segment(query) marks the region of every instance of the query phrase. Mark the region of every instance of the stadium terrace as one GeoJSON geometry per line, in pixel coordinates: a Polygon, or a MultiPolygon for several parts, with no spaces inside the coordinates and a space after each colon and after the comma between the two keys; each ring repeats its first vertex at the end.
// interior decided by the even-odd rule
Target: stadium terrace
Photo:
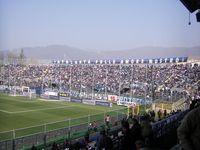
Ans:
{"type": "Polygon", "coordinates": [[[187,62],[188,58],[186,57],[173,57],[175,58],[152,59],[145,59],[113,60],[98,60],[94,61],[90,60],[70,61],[57,61],[53,64],[45,65],[36,65],[5,64],[1,68],[1,83],[3,87],[7,86],[12,92],[22,91],[16,87],[24,86],[36,90],[36,94],[39,95],[43,94],[47,91],[52,91],[58,93],[63,93],[69,95],[66,97],[75,97],[80,99],[104,100],[108,100],[110,95],[114,95],[116,101],[120,99],[133,101],[134,98],[142,99],[147,102],[149,101],[160,100],[175,101],[182,98],[193,97],[198,89],[197,85],[199,78],[198,72],[200,68],[198,64],[187,62]],[[87,64],[85,65],[78,65],[80,64],[87,64]]]}

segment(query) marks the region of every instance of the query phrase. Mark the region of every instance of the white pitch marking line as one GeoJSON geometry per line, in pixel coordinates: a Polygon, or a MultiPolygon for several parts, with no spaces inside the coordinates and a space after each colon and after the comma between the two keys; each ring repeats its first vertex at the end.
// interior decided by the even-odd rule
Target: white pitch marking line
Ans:
{"type": "Polygon", "coordinates": [[[1,112],[12,114],[22,113],[31,112],[43,110],[49,110],[54,109],[65,108],[74,107],[74,105],[70,106],[67,106],[57,107],[42,109],[37,109],[31,110],[17,111],[13,112],[2,110],[0,109],[1,112]]]}
{"type": "Polygon", "coordinates": [[[10,111],[2,110],[0,108],[0,112],[8,113],[12,113],[10,111]]]}
{"type": "Polygon", "coordinates": [[[44,99],[37,99],[41,101],[56,102],[65,102],[65,100],[58,100],[50,99],[52,100],[44,99]]]}

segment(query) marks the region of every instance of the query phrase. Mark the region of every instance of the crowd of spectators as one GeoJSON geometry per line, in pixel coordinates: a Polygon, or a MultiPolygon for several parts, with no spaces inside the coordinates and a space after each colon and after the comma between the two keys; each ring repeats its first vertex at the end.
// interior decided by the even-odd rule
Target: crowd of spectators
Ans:
{"type": "Polygon", "coordinates": [[[1,75],[0,79],[4,85],[13,86],[19,86],[40,87],[44,90],[48,88],[64,92],[68,91],[72,91],[76,92],[80,96],[90,98],[94,96],[99,99],[104,99],[107,94],[121,95],[124,94],[130,96],[143,98],[146,97],[153,100],[158,99],[171,100],[178,99],[189,96],[198,95],[197,90],[198,92],[198,83],[200,76],[200,66],[196,64],[194,65],[189,63],[181,64],[172,63],[168,64],[162,64],[146,65],[142,64],[132,65],[123,64],[109,65],[57,65],[53,64],[49,65],[4,65],[0,67],[1,75]],[[129,88],[128,92],[122,93],[124,88],[129,88]]]}
{"type": "MultiPolygon", "coordinates": [[[[198,121],[199,117],[198,113],[200,109],[199,104],[199,99],[192,102],[199,105],[191,106],[191,110],[188,114],[188,110],[183,112],[179,110],[175,112],[172,112],[168,114],[165,114],[165,110],[161,112],[163,117],[160,119],[155,119],[152,111],[146,113],[141,116],[137,115],[130,117],[124,118],[121,122],[121,128],[115,132],[107,131],[106,128],[102,128],[102,130],[95,130],[99,133],[95,139],[90,138],[89,135],[82,140],[78,140],[72,143],[72,142],[66,139],[63,143],[57,144],[59,143],[54,142],[50,148],[54,150],[101,150],[140,150],[163,149],[169,149],[168,145],[164,145],[163,146],[161,142],[162,147],[158,147],[158,140],[178,128],[177,133],[178,131],[178,137],[180,141],[182,148],[187,149],[199,149],[199,128],[195,128],[195,126],[199,126],[198,121]],[[195,116],[196,120],[192,120],[195,116]],[[182,118],[183,120],[181,124],[182,118]],[[193,117],[190,116],[193,115],[193,117]]],[[[31,150],[35,150],[37,149],[34,145],[31,150]]],[[[169,141],[170,144],[170,139],[164,139],[169,141]]],[[[106,126],[106,120],[105,123],[106,126]]]]}
{"type": "MultiPolygon", "coordinates": [[[[117,131],[106,128],[107,125],[105,120],[105,126],[100,128],[95,129],[95,134],[93,138],[91,136],[93,135],[89,132],[87,134],[82,140],[77,140],[73,142],[67,139],[62,143],[58,143],[54,142],[50,148],[54,150],[78,150],[82,149],[87,150],[116,150],[114,149],[121,150],[147,150],[154,149],[156,144],[156,140],[162,136],[163,136],[172,130],[176,129],[180,123],[180,121],[186,113],[179,111],[168,114],[164,117],[164,111],[162,112],[163,116],[161,119],[155,119],[155,116],[151,116],[151,112],[142,115],[136,115],[132,117],[128,117],[123,119],[120,124],[121,128],[116,130],[117,131]]],[[[89,131],[94,131],[94,128],[88,128],[88,132],[89,131]]],[[[94,127],[96,128],[96,122],[94,127]]],[[[33,150],[36,147],[32,147],[33,150]]]]}

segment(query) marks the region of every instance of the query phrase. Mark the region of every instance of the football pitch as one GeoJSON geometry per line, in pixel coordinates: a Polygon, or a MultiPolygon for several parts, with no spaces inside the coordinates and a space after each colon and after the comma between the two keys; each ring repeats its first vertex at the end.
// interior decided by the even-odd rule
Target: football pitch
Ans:
{"type": "MultiPolygon", "coordinates": [[[[35,98],[31,99],[25,97],[1,95],[0,96],[0,134],[9,131],[20,131],[17,136],[24,136],[30,134],[36,133],[44,130],[44,124],[45,126],[45,130],[51,130],[68,126],[79,125],[82,123],[88,122],[88,116],[90,121],[95,121],[93,120],[103,119],[106,114],[112,115],[116,115],[116,111],[121,110],[122,113],[126,113],[125,107],[114,105],[111,107],[98,106],[75,103],[60,101],[44,100],[35,98]],[[70,124],[68,123],[71,119],[70,124]]],[[[3,135],[0,140],[2,140],[3,135]]],[[[9,138],[11,137],[6,137],[9,138]]]]}

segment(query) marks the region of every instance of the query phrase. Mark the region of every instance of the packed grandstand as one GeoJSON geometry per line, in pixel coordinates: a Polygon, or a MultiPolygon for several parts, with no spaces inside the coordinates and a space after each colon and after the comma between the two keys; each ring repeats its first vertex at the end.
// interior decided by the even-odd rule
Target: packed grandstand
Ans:
{"type": "Polygon", "coordinates": [[[10,87],[19,87],[26,86],[32,89],[38,89],[41,93],[48,90],[67,93],[72,96],[81,98],[94,99],[107,100],[109,95],[124,96],[138,98],[146,98],[153,101],[158,99],[172,101],[183,98],[192,97],[196,95],[198,90],[199,74],[200,67],[197,63],[185,62],[167,62],[169,63],[149,64],[120,64],[68,64],[60,63],[44,65],[29,65],[7,64],[1,66],[1,83],[10,87]]]}
{"type": "MultiPolygon", "coordinates": [[[[125,60],[118,63],[104,63],[100,61],[96,63],[68,63],[61,61],[54,61],[50,64],[5,64],[1,65],[1,91],[13,94],[28,96],[23,94],[32,91],[36,96],[48,99],[64,100],[71,99],[71,102],[80,102],[90,104],[95,100],[94,104],[106,105],[100,102],[112,101],[115,103],[127,106],[127,103],[118,103],[122,101],[134,102],[134,104],[139,105],[149,105],[153,102],[165,101],[173,103],[181,102],[186,103],[192,100],[199,98],[200,62],[193,62],[181,59],[173,61],[163,61],[159,63],[154,61],[151,63],[142,63],[145,61],[138,61],[126,63],[125,60]]],[[[175,143],[169,140],[170,144],[165,142],[166,138],[171,138],[175,134],[180,122],[188,111],[187,109],[182,109],[182,111],[178,108],[173,110],[173,108],[168,112],[164,108],[157,110],[148,110],[143,114],[137,113],[133,113],[134,110],[127,113],[123,120],[117,117],[119,120],[109,125],[109,119],[106,119],[104,129],[98,128],[100,124],[93,122],[88,124],[88,130],[86,135],[73,140],[69,138],[59,141],[49,142],[50,144],[45,143],[49,136],[60,136],[65,133],[64,128],[51,132],[40,133],[31,135],[31,138],[38,138],[45,144],[38,146],[36,143],[28,141],[32,144],[32,149],[53,149],[57,150],[62,149],[122,149],[139,149],[143,147],[148,147],[152,148],[159,147],[172,147],[175,143]],[[146,129],[150,130],[147,136],[145,134],[146,129]],[[160,145],[155,141],[161,141],[160,145]],[[173,132],[173,135],[168,134],[173,132]]],[[[21,148],[22,143],[26,145],[26,140],[15,139],[14,145],[9,141],[0,142],[0,148],[6,148],[9,144],[16,148],[21,148]]],[[[78,131],[78,128],[67,129],[67,134],[70,134],[70,131],[78,131]]],[[[128,103],[128,106],[132,106],[133,103],[128,103]]],[[[30,150],[31,145],[28,146],[30,150]]],[[[26,139],[27,137],[22,137],[26,139]]]]}

